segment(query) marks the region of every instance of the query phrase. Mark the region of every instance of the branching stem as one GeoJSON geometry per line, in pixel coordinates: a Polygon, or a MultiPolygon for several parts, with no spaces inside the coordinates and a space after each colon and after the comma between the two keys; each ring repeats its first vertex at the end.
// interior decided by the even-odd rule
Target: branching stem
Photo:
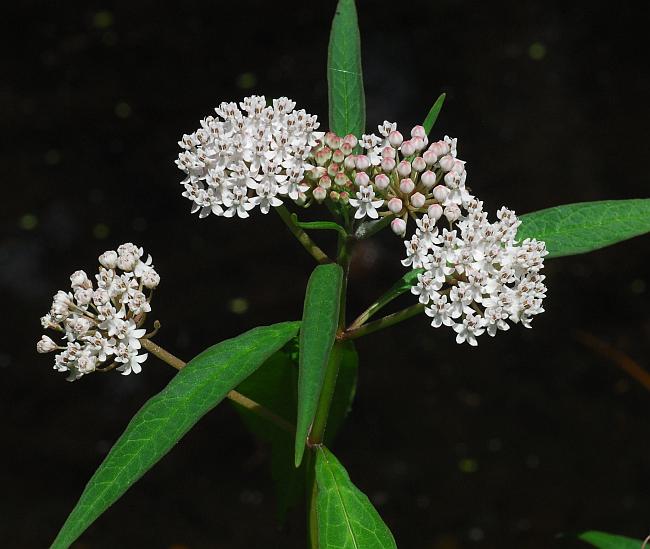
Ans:
{"type": "Polygon", "coordinates": [[[316,245],[306,232],[295,224],[290,213],[284,205],[274,208],[286,225],[290,231],[307,251],[319,263],[323,264],[333,262],[322,249],[316,245]]]}

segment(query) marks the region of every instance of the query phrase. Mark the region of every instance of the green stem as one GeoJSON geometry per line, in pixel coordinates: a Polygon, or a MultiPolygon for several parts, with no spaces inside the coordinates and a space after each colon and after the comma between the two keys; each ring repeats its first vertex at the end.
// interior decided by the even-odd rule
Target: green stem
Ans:
{"type": "Polygon", "coordinates": [[[342,340],[356,339],[358,338],[394,325],[420,313],[424,310],[424,305],[418,303],[395,313],[386,316],[380,319],[361,326],[357,328],[349,328],[342,333],[338,339],[342,340]]]}
{"type": "Polygon", "coordinates": [[[322,264],[331,262],[331,260],[312,240],[307,233],[295,224],[289,212],[284,205],[274,208],[291,232],[300,243],[317,262],[322,264]]]}
{"type": "MultiPolygon", "coordinates": [[[[226,394],[227,398],[253,413],[270,421],[282,429],[292,434],[295,434],[295,426],[265,407],[233,389],[226,394]]],[[[186,363],[147,338],[140,339],[142,347],[160,359],[178,370],[184,369],[186,363]]]]}
{"type": "MultiPolygon", "coordinates": [[[[314,421],[308,439],[308,445],[313,448],[322,445],[324,438],[331,405],[335,391],[342,353],[342,342],[335,341],[330,353],[317,408],[314,421]]],[[[346,319],[346,302],[347,284],[351,255],[351,249],[355,239],[352,237],[340,235],[338,244],[337,263],[343,268],[343,277],[340,300],[338,335],[342,333],[345,327],[346,319]]],[[[318,528],[316,512],[317,498],[317,487],[315,482],[314,459],[313,451],[309,451],[307,495],[308,503],[308,524],[310,545],[312,549],[318,549],[318,528]]]]}

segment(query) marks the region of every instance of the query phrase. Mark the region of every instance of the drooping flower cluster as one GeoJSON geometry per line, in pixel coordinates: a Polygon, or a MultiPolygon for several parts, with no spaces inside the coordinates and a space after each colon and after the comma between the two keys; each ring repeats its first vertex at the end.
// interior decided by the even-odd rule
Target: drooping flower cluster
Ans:
{"type": "Polygon", "coordinates": [[[543,312],[542,303],[546,293],[545,278],[540,272],[543,267],[543,258],[547,253],[544,242],[529,238],[520,243],[516,242],[516,232],[520,223],[514,212],[503,207],[497,213],[498,222],[490,223],[480,201],[472,197],[465,205],[466,213],[454,222],[451,229],[444,228],[441,234],[433,221],[427,214],[417,221],[417,230],[410,240],[405,241],[407,256],[402,263],[415,269],[424,269],[417,277],[418,281],[411,290],[425,306],[425,313],[433,319],[431,323],[435,328],[445,325],[454,328],[457,343],[467,342],[471,345],[477,345],[477,337],[485,333],[494,336],[498,330],[509,330],[508,321],[530,327],[533,316],[543,312]]]}
{"type": "Polygon", "coordinates": [[[183,196],[192,201],[192,213],[198,212],[201,218],[212,213],[219,216],[247,218],[256,206],[264,213],[282,204],[281,196],[295,201],[309,189],[303,182],[305,170],[310,167],[307,162],[311,149],[324,134],[315,131],[318,127],[317,117],[295,109],[295,102],[285,97],[274,99],[271,106],[267,106],[265,96],[249,96],[238,104],[225,102],[215,109],[218,117],[209,116],[201,121],[201,127],[193,133],[184,135],[179,143],[182,150],[176,163],[185,174],[183,196]]]}
{"type": "Polygon", "coordinates": [[[148,354],[137,354],[141,348],[140,338],[144,336],[146,330],[140,327],[144,322],[147,313],[151,311],[150,302],[152,293],[161,280],[152,263],[151,255],[143,261],[143,249],[131,243],[126,243],[113,250],[105,251],[99,258],[100,267],[94,283],[82,269],[70,275],[71,291],[60,290],[54,297],[50,312],[41,318],[42,327],[53,329],[63,334],[61,345],[44,334],[37,344],[37,352],[42,353],[56,351],[54,370],[68,373],[67,381],[72,381],[95,371],[106,371],[115,367],[125,375],[139,372],[148,354]]]}

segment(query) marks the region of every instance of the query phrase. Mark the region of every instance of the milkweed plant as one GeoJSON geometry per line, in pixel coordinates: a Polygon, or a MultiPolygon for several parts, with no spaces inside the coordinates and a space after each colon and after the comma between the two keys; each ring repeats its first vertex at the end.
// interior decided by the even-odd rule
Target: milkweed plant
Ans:
{"type": "MultiPolygon", "coordinates": [[[[480,185],[467,186],[468,173],[457,138],[431,135],[446,96],[440,95],[421,125],[406,129],[386,120],[372,133],[365,133],[365,107],[357,17],[354,0],[340,0],[332,25],[328,55],[329,120],[327,125],[287,97],[249,96],[237,102],[223,102],[191,132],[181,135],[177,165],[181,173],[182,194],[197,217],[237,218],[246,224],[274,210],[317,264],[307,284],[302,319],[258,327],[206,349],[186,364],[153,341],[161,324],[147,322],[161,278],[150,255],[135,243],[125,243],[100,255],[96,272],[75,271],[70,277],[70,288],[56,292],[49,312],[40,320],[49,333],[37,342],[38,353],[54,353],[53,368],[71,381],[114,370],[125,376],[142,374],[151,355],[180,370],[163,390],[143,405],[97,469],[51,547],[68,548],[92,523],[185,435],[205,414],[227,398],[234,402],[248,429],[272,445],[272,465],[280,514],[306,496],[310,548],[384,549],[397,547],[390,530],[329,448],[354,399],[358,360],[353,341],[417,315],[460,345],[478,346],[482,337],[509,337],[502,332],[532,327],[535,317],[544,312],[545,286],[544,262],[552,258],[586,252],[650,231],[650,199],[616,200],[565,205],[519,216],[505,205],[495,212],[486,211],[478,195],[480,185]],[[395,253],[407,271],[398,282],[355,317],[345,309],[350,258],[356,244],[386,229],[395,238],[395,253]],[[335,255],[326,252],[312,239],[315,231],[335,231],[339,237],[335,255]],[[384,317],[378,314],[388,303],[404,293],[411,294],[412,305],[384,317]],[[300,222],[302,210],[315,208],[324,221],[300,222]]],[[[597,546],[625,547],[626,539],[594,531],[585,533],[582,539],[597,546]]]]}

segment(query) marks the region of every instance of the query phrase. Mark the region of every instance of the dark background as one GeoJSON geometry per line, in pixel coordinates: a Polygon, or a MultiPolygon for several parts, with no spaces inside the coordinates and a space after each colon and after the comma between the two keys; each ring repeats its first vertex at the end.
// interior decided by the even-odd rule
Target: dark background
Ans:
{"type": "MultiPolygon", "coordinates": [[[[239,2],[22,2],[3,9],[0,95],[3,183],[0,217],[0,299],[3,305],[0,353],[2,420],[0,546],[11,548],[43,548],[51,542],[91,474],[133,414],[173,376],[171,369],[151,356],[141,376],[95,375],[70,384],[51,370],[51,357],[36,356],[40,317],[76,268],[93,272],[100,252],[131,240],[152,254],[162,280],[151,315],[164,323],[157,341],[186,360],[213,343],[260,324],[298,318],[311,261],[272,213],[244,221],[190,216],[188,202],[180,197],[176,141],[223,100],[235,100],[252,93],[291,97],[327,125],[326,49],[334,2],[239,2]]],[[[483,337],[478,349],[455,345],[450,330],[432,330],[425,318],[415,318],[390,331],[360,340],[361,376],[354,409],[334,448],[356,484],[368,493],[403,548],[543,548],[572,545],[555,538],[595,527],[642,538],[649,533],[648,392],[601,354],[577,341],[578,330],[586,331],[646,366],[650,333],[648,236],[591,254],[549,261],[547,310],[529,331],[518,326],[494,339],[483,337]]],[[[433,135],[459,136],[460,157],[467,160],[470,185],[493,213],[503,203],[521,213],[572,201],[648,197],[648,144],[650,75],[646,58],[648,9],[623,2],[373,2],[359,1],[369,129],[387,118],[406,130],[421,120],[441,90],[449,96],[433,135]]],[[[232,409],[225,404],[207,416],[183,441],[82,536],[77,548],[304,548],[303,514],[299,510],[284,529],[277,528],[266,454],[244,430],[232,409]]],[[[351,277],[351,313],[358,313],[401,274],[402,243],[386,232],[357,250],[351,277]]]]}

